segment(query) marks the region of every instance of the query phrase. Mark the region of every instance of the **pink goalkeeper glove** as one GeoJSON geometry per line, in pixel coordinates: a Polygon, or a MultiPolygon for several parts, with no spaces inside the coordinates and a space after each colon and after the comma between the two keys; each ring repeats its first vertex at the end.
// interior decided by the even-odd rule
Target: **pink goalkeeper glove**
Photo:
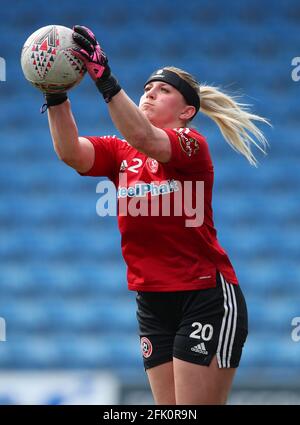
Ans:
{"type": "Polygon", "coordinates": [[[108,61],[105,55],[91,30],[83,26],[77,25],[73,27],[73,38],[75,42],[80,46],[80,47],[72,49],[73,54],[84,62],[90,76],[95,81],[103,75],[106,66],[108,61]]]}
{"type": "Polygon", "coordinates": [[[73,40],[77,43],[78,47],[72,49],[73,54],[84,62],[88,72],[91,77],[95,82],[97,87],[102,94],[107,104],[111,99],[111,98],[121,90],[117,80],[112,74],[108,64],[108,60],[97,41],[95,36],[91,30],[83,26],[77,25],[73,27],[73,40]]]}

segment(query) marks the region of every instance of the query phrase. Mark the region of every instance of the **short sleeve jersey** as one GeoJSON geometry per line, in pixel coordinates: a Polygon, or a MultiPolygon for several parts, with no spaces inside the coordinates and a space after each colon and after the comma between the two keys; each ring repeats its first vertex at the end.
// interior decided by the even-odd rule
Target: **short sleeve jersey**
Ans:
{"type": "Polygon", "coordinates": [[[115,184],[118,195],[118,223],[121,234],[122,253],[127,266],[128,289],[132,290],[145,291],[177,291],[202,289],[216,286],[216,272],[220,271],[228,282],[239,284],[234,269],[225,251],[219,244],[213,220],[212,201],[212,192],[214,177],[214,170],[206,138],[195,130],[188,128],[177,128],[175,129],[164,129],[168,136],[171,144],[171,160],[167,163],[162,163],[141,153],[125,141],[114,136],[94,137],[85,137],[93,143],[95,150],[95,158],[93,166],[88,172],[79,174],[89,176],[106,176],[115,184]]]}

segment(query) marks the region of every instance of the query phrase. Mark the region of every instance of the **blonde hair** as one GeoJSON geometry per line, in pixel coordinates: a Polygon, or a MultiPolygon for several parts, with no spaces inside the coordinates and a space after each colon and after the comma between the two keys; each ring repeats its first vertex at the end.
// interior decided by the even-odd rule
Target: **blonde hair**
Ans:
{"type": "Polygon", "coordinates": [[[231,96],[227,94],[218,87],[208,85],[205,83],[200,85],[193,76],[185,71],[175,67],[165,67],[164,69],[175,72],[183,79],[189,83],[197,92],[200,98],[200,111],[215,121],[225,139],[234,150],[245,156],[251,165],[257,166],[257,161],[251,150],[251,144],[255,145],[259,150],[265,154],[268,143],[263,133],[252,121],[259,121],[271,126],[268,120],[249,111],[250,104],[240,103],[236,100],[239,96],[231,96]]]}

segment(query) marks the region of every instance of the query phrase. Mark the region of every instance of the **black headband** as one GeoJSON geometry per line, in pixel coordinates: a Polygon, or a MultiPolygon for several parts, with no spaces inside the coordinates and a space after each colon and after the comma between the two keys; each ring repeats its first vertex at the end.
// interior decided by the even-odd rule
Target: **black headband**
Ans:
{"type": "Polygon", "coordinates": [[[156,81],[162,81],[171,85],[177,89],[181,93],[185,99],[188,105],[193,105],[196,109],[196,113],[195,112],[194,117],[200,108],[200,99],[198,94],[195,89],[190,86],[187,82],[176,73],[165,69],[160,69],[151,74],[151,75],[145,83],[144,87],[151,82],[156,81]]]}

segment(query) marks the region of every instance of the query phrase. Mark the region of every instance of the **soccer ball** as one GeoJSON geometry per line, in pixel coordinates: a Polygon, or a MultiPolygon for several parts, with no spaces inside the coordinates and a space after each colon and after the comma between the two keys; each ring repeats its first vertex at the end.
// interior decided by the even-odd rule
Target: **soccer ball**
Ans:
{"type": "Polygon", "coordinates": [[[64,92],[71,89],[80,82],[86,72],[86,68],[83,62],[72,54],[70,49],[77,46],[72,37],[72,29],[58,25],[50,25],[41,28],[34,32],[26,41],[22,49],[21,58],[21,65],[25,78],[41,91],[48,93],[55,93],[64,92]]]}

